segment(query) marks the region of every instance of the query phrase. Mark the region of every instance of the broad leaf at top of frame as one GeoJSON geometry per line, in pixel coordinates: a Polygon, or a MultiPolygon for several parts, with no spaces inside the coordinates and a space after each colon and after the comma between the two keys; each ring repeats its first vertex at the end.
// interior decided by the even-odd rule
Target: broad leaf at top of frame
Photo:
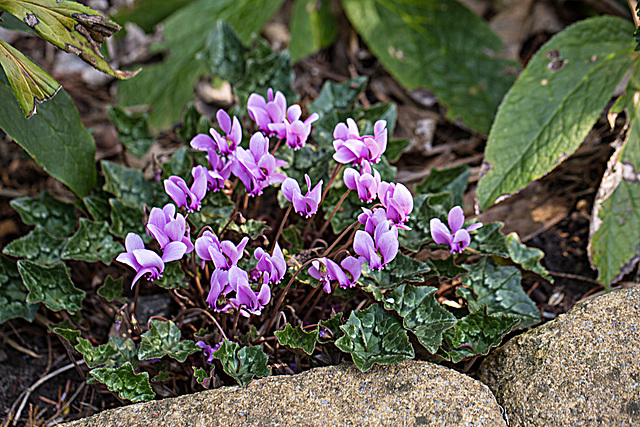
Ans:
{"type": "MultiPolygon", "coordinates": [[[[598,268],[598,279],[608,288],[611,283],[621,280],[624,275],[632,271],[640,257],[640,196],[640,107],[638,103],[639,91],[632,95],[635,104],[629,112],[632,122],[625,141],[618,147],[610,160],[595,200],[590,230],[590,239],[588,250],[591,262],[598,268]]],[[[639,73],[637,68],[634,73],[639,73]]]]}
{"type": "Polygon", "coordinates": [[[61,252],[67,240],[50,235],[39,223],[32,231],[25,236],[14,240],[4,247],[2,253],[13,257],[24,258],[42,265],[48,265],[53,264],[61,260],[61,252]]]}
{"type": "Polygon", "coordinates": [[[514,266],[499,266],[490,257],[483,257],[478,263],[468,266],[469,274],[461,278],[463,286],[457,289],[456,294],[466,299],[470,311],[474,312],[485,305],[489,314],[503,314],[517,317],[521,322],[517,328],[525,328],[540,322],[540,313],[535,304],[522,288],[520,271],[514,266]]]}
{"type": "Polygon", "coordinates": [[[159,2],[156,0],[137,0],[132,3],[125,3],[119,6],[115,12],[110,15],[117,22],[133,22],[147,33],[153,33],[155,26],[161,21],[169,16],[177,10],[193,2],[195,0],[166,0],[159,2]]]}
{"type": "Polygon", "coordinates": [[[85,292],[76,288],[71,280],[69,273],[65,265],[61,262],[57,263],[52,266],[42,266],[27,260],[20,260],[18,263],[18,270],[25,286],[30,291],[26,301],[30,303],[43,302],[47,307],[53,311],[67,310],[69,313],[73,314],[81,309],[81,304],[85,296],[85,292]]]}
{"type": "Polygon", "coordinates": [[[204,50],[198,54],[198,58],[203,60],[209,72],[227,81],[232,85],[237,84],[243,77],[245,73],[245,67],[246,55],[250,52],[249,48],[245,46],[232,26],[228,23],[222,20],[217,20],[214,25],[213,28],[209,33],[206,40],[204,50]]]}
{"type": "Polygon", "coordinates": [[[435,194],[414,196],[414,207],[406,224],[412,230],[400,230],[399,237],[400,246],[414,252],[418,252],[421,247],[433,241],[430,231],[430,222],[432,218],[445,218],[445,224],[448,212],[453,206],[453,196],[448,192],[435,194]]]}
{"type": "Polygon", "coordinates": [[[456,324],[457,320],[455,316],[441,306],[435,299],[436,288],[428,286],[415,286],[407,284],[402,284],[384,296],[384,305],[387,310],[395,310],[403,320],[404,328],[414,333],[423,347],[434,355],[442,342],[442,333],[456,324]]]}
{"type": "Polygon", "coordinates": [[[98,382],[104,384],[110,390],[117,393],[120,398],[136,402],[142,402],[151,400],[156,396],[149,383],[149,376],[148,372],[143,372],[136,375],[130,362],[126,362],[121,366],[117,368],[96,368],[90,371],[87,380],[88,383],[94,383],[98,382]]]}
{"type": "Polygon", "coordinates": [[[291,324],[287,323],[284,330],[278,331],[274,333],[280,344],[305,353],[310,356],[314,351],[316,343],[319,337],[319,328],[317,327],[309,332],[306,331],[299,326],[293,328],[291,324]]]}
{"type": "Polygon", "coordinates": [[[444,343],[437,353],[447,360],[456,363],[464,359],[480,355],[486,355],[492,347],[496,347],[500,345],[503,336],[507,334],[513,330],[519,322],[518,317],[498,313],[491,315],[487,314],[487,306],[482,306],[472,313],[464,317],[457,322],[453,329],[446,330],[444,333],[444,343]]]}
{"type": "Polygon", "coordinates": [[[367,266],[363,267],[363,276],[374,280],[380,290],[392,289],[402,283],[407,282],[420,282],[424,280],[424,276],[431,270],[427,264],[405,255],[399,251],[396,257],[381,270],[370,270],[367,266]]]}
{"type": "Polygon", "coordinates": [[[196,57],[196,53],[203,50],[213,22],[223,19],[236,29],[241,40],[246,44],[250,41],[252,33],[258,33],[282,4],[282,0],[269,0],[258,2],[251,0],[198,0],[178,10],[162,22],[164,42],[155,48],[156,52],[169,51],[162,63],[145,67],[135,80],[119,82],[118,93],[118,100],[121,105],[128,106],[146,104],[154,107],[149,116],[149,123],[152,129],[169,128],[181,115],[184,108],[194,97],[193,89],[199,77],[205,73],[205,67],[196,57]]]}
{"type": "Polygon", "coordinates": [[[465,125],[479,132],[487,133],[501,99],[513,82],[519,64],[499,58],[503,43],[483,20],[457,1],[441,0],[342,0],[341,4],[349,20],[372,52],[386,69],[404,86],[409,89],[424,87],[433,92],[447,109],[447,119],[452,120],[460,118],[465,125]]]}
{"type": "Polygon", "coordinates": [[[146,332],[142,334],[138,356],[139,360],[159,359],[166,355],[183,363],[189,355],[201,349],[192,341],[186,340],[181,340],[181,330],[171,321],[161,321],[153,318],[150,323],[150,329],[146,332]]]}
{"type": "Polygon", "coordinates": [[[108,105],[107,110],[109,118],[116,128],[119,139],[129,152],[139,158],[143,157],[155,140],[151,134],[148,127],[148,114],[145,112],[130,112],[120,107],[116,106],[108,105]]]}
{"type": "Polygon", "coordinates": [[[67,237],[73,232],[78,222],[74,213],[76,208],[72,205],[53,198],[48,192],[44,191],[37,198],[25,197],[11,200],[10,204],[20,215],[23,222],[30,225],[40,225],[47,231],[55,236],[62,237],[67,237]]]}
{"type": "Polygon", "coordinates": [[[30,322],[32,322],[35,317],[39,304],[31,304],[26,301],[28,292],[21,279],[15,263],[4,256],[0,256],[0,324],[10,319],[20,317],[30,322]]]}
{"type": "Polygon", "coordinates": [[[148,204],[153,203],[155,192],[154,186],[145,179],[142,172],[137,169],[131,169],[109,161],[103,160],[101,163],[102,169],[105,179],[103,190],[114,195],[118,200],[127,205],[131,206],[140,207],[144,204],[148,204]]]}
{"type": "Polygon", "coordinates": [[[120,253],[124,251],[124,247],[119,243],[114,241],[109,231],[109,226],[107,222],[94,222],[80,217],[80,225],[78,231],[72,236],[68,240],[61,254],[62,258],[92,262],[102,261],[105,265],[110,265],[112,260],[120,253]]]}
{"type": "Polygon", "coordinates": [[[19,51],[0,38],[0,63],[10,84],[16,99],[25,117],[28,118],[32,117],[35,112],[38,105],[52,98],[61,88],[60,84],[48,74],[19,51]]]}
{"type": "Polygon", "coordinates": [[[102,297],[111,302],[117,300],[122,303],[127,300],[122,297],[123,289],[123,278],[113,279],[110,275],[106,277],[103,285],[97,290],[97,294],[102,297]]]}
{"type": "Polygon", "coordinates": [[[295,0],[292,15],[290,22],[290,42],[289,47],[293,63],[317,51],[330,45],[334,41],[338,34],[338,26],[331,8],[332,0],[295,0]]]}
{"type": "Polygon", "coordinates": [[[75,1],[39,0],[35,2],[31,0],[1,0],[0,5],[0,10],[5,10],[23,21],[32,28],[43,38],[63,50],[76,55],[95,68],[116,78],[125,79],[135,76],[137,72],[115,70],[111,67],[100,53],[99,49],[105,38],[110,36],[122,27],[103,15],[75,1]]]}
{"type": "Polygon", "coordinates": [[[267,365],[268,357],[259,346],[247,346],[240,348],[239,344],[224,339],[218,351],[214,352],[214,356],[221,362],[224,372],[231,376],[238,382],[240,386],[245,386],[255,377],[259,378],[270,375],[271,371],[267,365]]]}
{"type": "Polygon", "coordinates": [[[481,209],[485,209],[499,198],[511,195],[523,188],[530,182],[547,174],[577,149],[601,114],[621,80],[637,61],[629,35],[633,29],[630,23],[622,19],[609,16],[602,16],[584,20],[572,25],[556,35],[536,53],[502,102],[488,139],[482,176],[477,188],[478,202],[481,209]]]}
{"type": "Polygon", "coordinates": [[[359,76],[341,83],[326,81],[323,85],[320,92],[314,101],[310,102],[308,106],[309,113],[317,113],[321,118],[335,110],[346,110],[351,108],[357,102],[358,98],[366,86],[367,80],[367,76],[359,76]]]}
{"type": "Polygon", "coordinates": [[[339,326],[345,334],[334,343],[342,351],[351,354],[354,363],[359,370],[363,372],[367,371],[376,363],[382,365],[391,365],[414,357],[414,351],[409,341],[407,333],[399,319],[386,311],[376,303],[364,310],[352,311],[348,320],[345,325],[339,326]]]}
{"type": "Polygon", "coordinates": [[[429,176],[420,183],[415,186],[415,195],[426,194],[432,194],[446,192],[450,192],[453,197],[453,205],[462,206],[464,192],[468,184],[468,180],[470,175],[469,166],[463,165],[447,169],[439,170],[432,167],[429,176]]]}
{"type": "Polygon", "coordinates": [[[86,196],[95,185],[96,180],[95,161],[95,143],[90,133],[83,125],[78,112],[71,98],[64,90],[60,90],[56,96],[38,107],[38,113],[29,119],[25,117],[6,80],[4,73],[0,69],[0,128],[17,143],[41,166],[52,176],[66,185],[79,197],[86,196]]]}

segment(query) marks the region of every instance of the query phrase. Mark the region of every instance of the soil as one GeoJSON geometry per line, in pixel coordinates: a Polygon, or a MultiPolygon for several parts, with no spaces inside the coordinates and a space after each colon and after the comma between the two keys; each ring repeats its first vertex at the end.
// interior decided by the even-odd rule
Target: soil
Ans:
{"type": "MultiPolygon", "coordinates": [[[[611,150],[609,144],[623,133],[624,118],[620,117],[612,130],[603,116],[578,152],[545,178],[480,215],[482,221],[497,220],[505,222],[505,231],[517,231],[528,245],[542,250],[546,254],[541,263],[554,275],[554,284],[539,279],[523,281],[526,291],[538,305],[545,322],[567,311],[579,300],[602,290],[587,255],[590,219],[593,202],[611,150]]],[[[467,163],[472,169],[470,184],[466,195],[467,213],[471,213],[486,137],[469,132],[462,125],[446,122],[438,105],[424,106],[431,95],[425,91],[407,92],[387,74],[346,24],[334,46],[295,64],[295,88],[305,102],[316,96],[324,80],[342,81],[356,75],[369,75],[369,84],[360,101],[364,106],[379,101],[397,103],[399,112],[395,137],[415,139],[416,122],[433,117],[436,122],[430,150],[402,156],[397,164],[400,178],[409,184],[417,183],[431,167],[444,168],[467,163]]],[[[31,391],[22,410],[19,425],[47,425],[55,421],[69,421],[121,404],[113,395],[98,386],[85,384],[86,367],[72,365],[70,356],[57,336],[48,330],[47,324],[61,321],[64,315],[41,308],[33,324],[17,318],[0,325],[0,363],[3,373],[0,377],[0,420],[21,406],[23,393],[43,377],[65,367],[70,367],[31,391]],[[70,402],[67,408],[61,407],[65,402],[70,402]]],[[[49,177],[19,147],[0,132],[0,248],[31,231],[8,204],[13,198],[38,195],[44,189],[60,199],[72,201],[74,197],[63,185],[49,177]]],[[[126,163],[134,160],[124,156],[117,135],[106,114],[106,106],[112,103],[113,82],[96,87],[84,84],[77,74],[54,75],[74,99],[85,125],[93,130],[97,148],[97,158],[126,163]]],[[[93,314],[82,322],[100,344],[109,332],[115,309],[89,297],[84,304],[93,314]]],[[[54,69],[47,45],[37,38],[24,37],[14,44],[34,58],[47,70],[54,69]]],[[[142,289],[142,297],[151,298],[141,305],[153,308],[147,315],[171,315],[179,303],[175,298],[155,302],[150,289],[142,289]]],[[[192,392],[203,389],[192,382],[159,385],[155,390],[161,397],[192,392]]],[[[552,35],[541,31],[522,42],[521,61],[526,63],[530,54],[552,35]]],[[[98,272],[83,270],[79,264],[73,274],[89,283],[107,276],[109,268],[98,272]]],[[[159,144],[169,152],[180,147],[179,138],[170,132],[159,135],[159,144]]],[[[565,25],[584,16],[562,9],[569,7],[550,2],[565,25]]],[[[474,365],[457,367],[473,373],[474,365]]],[[[215,105],[203,106],[215,112],[215,105]]],[[[636,278],[632,273],[627,280],[636,278]]]]}

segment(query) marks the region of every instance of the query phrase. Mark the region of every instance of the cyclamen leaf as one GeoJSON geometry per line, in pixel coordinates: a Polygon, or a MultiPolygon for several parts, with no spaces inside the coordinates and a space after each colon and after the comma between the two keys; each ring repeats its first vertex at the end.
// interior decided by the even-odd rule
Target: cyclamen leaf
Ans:
{"type": "Polygon", "coordinates": [[[343,334],[342,330],[338,327],[342,324],[342,312],[334,313],[332,311],[332,317],[327,320],[320,320],[319,323],[320,326],[319,331],[319,336],[318,340],[321,344],[324,343],[334,341],[340,338],[343,334]]]}
{"type": "Polygon", "coordinates": [[[0,256],[0,324],[10,319],[20,317],[30,322],[32,322],[35,317],[39,304],[30,304],[26,301],[28,292],[21,279],[15,263],[5,257],[0,256]]]}
{"type": "Polygon", "coordinates": [[[240,386],[245,386],[255,377],[259,378],[270,375],[271,371],[267,365],[268,357],[259,346],[248,346],[240,348],[239,344],[231,342],[225,339],[218,350],[213,355],[221,362],[224,372],[236,379],[240,386]]]}
{"type": "Polygon", "coordinates": [[[399,238],[400,246],[405,248],[413,252],[418,252],[422,246],[429,242],[433,241],[430,231],[430,220],[433,218],[446,218],[449,211],[453,206],[453,198],[451,193],[447,192],[427,196],[423,195],[414,197],[414,208],[406,225],[412,229],[407,231],[401,230],[399,234],[399,238]]]}
{"type": "Polygon", "coordinates": [[[62,252],[62,258],[67,259],[80,260],[88,262],[93,262],[102,261],[105,265],[110,265],[112,260],[120,253],[124,251],[124,247],[119,243],[114,241],[112,237],[109,233],[109,225],[105,222],[96,222],[90,221],[85,218],[81,218],[79,230],[68,239],[67,243],[62,252]]]}
{"type": "Polygon", "coordinates": [[[4,10],[19,18],[32,28],[43,38],[63,50],[76,55],[95,68],[116,78],[123,79],[135,76],[137,72],[115,70],[106,61],[99,51],[99,47],[105,39],[120,29],[119,25],[97,12],[75,1],[39,0],[35,2],[31,0],[1,0],[0,5],[0,10],[4,10]]]}
{"type": "Polygon", "coordinates": [[[103,285],[97,290],[97,294],[104,298],[108,301],[118,300],[122,302],[123,284],[123,278],[117,279],[119,280],[114,280],[111,276],[107,276],[103,285]]]}
{"type": "Polygon", "coordinates": [[[182,126],[177,131],[178,136],[188,144],[198,133],[209,134],[209,129],[213,126],[209,118],[203,115],[198,111],[193,102],[190,102],[187,106],[182,119],[182,126]]]}
{"type": "Polygon", "coordinates": [[[78,345],[78,339],[82,333],[80,331],[73,329],[69,329],[74,327],[66,320],[52,327],[51,326],[52,331],[64,339],[72,346],[78,345]]]}
{"type": "MultiPolygon", "coordinates": [[[[271,229],[266,223],[265,221],[258,221],[251,219],[249,219],[240,224],[232,222],[228,228],[230,230],[249,236],[251,240],[255,240],[266,231],[271,229]]],[[[224,224],[220,224],[219,230],[223,230],[224,224]]]]}
{"type": "Polygon", "coordinates": [[[118,137],[128,151],[140,159],[144,155],[155,141],[148,128],[148,114],[143,112],[129,112],[120,107],[108,105],[107,110],[109,118],[116,128],[118,132],[118,137]]]}
{"type": "Polygon", "coordinates": [[[184,340],[180,340],[181,336],[180,329],[171,321],[162,321],[154,319],[150,323],[151,325],[150,330],[142,334],[138,356],[139,360],[159,359],[166,355],[183,363],[189,355],[201,349],[192,341],[184,340]]]}
{"type": "Polygon", "coordinates": [[[354,363],[360,371],[365,372],[369,370],[374,363],[382,365],[391,365],[414,357],[414,352],[407,335],[399,319],[387,312],[376,303],[365,310],[352,311],[346,324],[340,327],[345,334],[334,343],[342,351],[351,354],[354,363]]]}
{"type": "Polygon", "coordinates": [[[436,288],[427,286],[417,286],[402,284],[384,297],[384,305],[387,310],[395,310],[403,320],[404,327],[415,334],[422,347],[434,355],[442,342],[442,333],[456,324],[457,319],[437,302],[435,298],[436,288]]]}
{"type": "Polygon", "coordinates": [[[331,8],[331,0],[295,0],[291,21],[290,19],[290,33],[291,41],[289,47],[293,63],[317,51],[322,48],[329,46],[335,39],[338,33],[338,27],[331,8]]]}
{"type": "Polygon", "coordinates": [[[191,176],[192,163],[191,158],[187,153],[187,147],[185,146],[175,151],[166,163],[162,164],[163,176],[166,179],[173,175],[182,177],[183,179],[188,180],[191,176]]]}
{"type": "Polygon", "coordinates": [[[196,368],[195,366],[191,366],[194,372],[194,377],[199,384],[208,389],[210,385],[212,376],[212,370],[211,372],[206,369],[200,368],[196,368]]]}
{"type": "Polygon", "coordinates": [[[415,186],[415,194],[432,194],[446,192],[452,193],[453,199],[453,205],[461,206],[463,203],[462,197],[467,186],[470,173],[469,167],[465,165],[441,170],[432,168],[428,177],[424,179],[421,183],[415,186]]]}
{"type": "Polygon", "coordinates": [[[180,265],[179,260],[174,262],[170,262],[165,264],[165,269],[161,278],[155,280],[154,283],[163,288],[168,289],[178,289],[181,287],[188,289],[189,285],[185,280],[185,274],[180,265]]]}
{"type": "Polygon", "coordinates": [[[530,248],[521,242],[517,233],[513,232],[506,236],[506,243],[510,259],[521,267],[522,269],[534,272],[544,278],[552,284],[554,280],[549,274],[547,270],[540,264],[540,260],[544,257],[544,252],[536,248],[530,248]]]}
{"type": "Polygon", "coordinates": [[[103,187],[104,191],[111,193],[119,200],[123,203],[130,206],[141,206],[146,203],[148,204],[154,202],[154,187],[144,177],[140,170],[127,168],[109,161],[103,160],[101,164],[105,179],[105,183],[103,187]]]}
{"type": "Polygon", "coordinates": [[[124,204],[118,200],[112,198],[108,200],[111,207],[110,220],[111,218],[111,223],[110,232],[114,235],[123,238],[130,232],[138,234],[145,242],[149,242],[151,240],[151,236],[145,232],[144,215],[142,209],[139,207],[132,207],[124,204]]]}
{"type": "Polygon", "coordinates": [[[319,336],[319,328],[317,327],[310,332],[305,331],[299,326],[292,328],[291,324],[287,323],[284,330],[278,331],[274,333],[280,344],[293,349],[298,349],[310,356],[314,352],[315,346],[319,336]]]}
{"type": "Polygon", "coordinates": [[[387,264],[385,268],[381,270],[369,270],[367,267],[363,268],[363,275],[372,279],[376,282],[377,286],[380,290],[392,289],[403,282],[422,282],[424,274],[429,272],[430,268],[424,263],[407,256],[399,252],[394,260],[387,264]]]}
{"type": "Polygon", "coordinates": [[[349,80],[342,83],[338,83],[329,81],[325,81],[317,98],[308,105],[308,109],[310,113],[317,113],[321,118],[335,110],[346,110],[351,108],[356,103],[358,98],[364,89],[367,82],[367,76],[360,76],[349,80]]]}
{"type": "Polygon", "coordinates": [[[139,374],[135,374],[131,363],[127,362],[118,368],[96,368],[90,371],[87,381],[89,383],[99,382],[105,384],[108,389],[118,393],[119,397],[134,402],[140,402],[152,400],[155,395],[149,383],[149,375],[147,371],[139,374]]]}
{"type": "Polygon", "coordinates": [[[427,275],[428,276],[432,276],[443,277],[451,279],[455,278],[458,275],[467,273],[467,270],[462,266],[457,265],[453,257],[450,256],[443,260],[437,259],[426,259],[425,264],[431,269],[427,275]]]}
{"type": "Polygon", "coordinates": [[[526,328],[541,321],[539,311],[535,304],[523,290],[521,284],[521,275],[517,267],[505,266],[499,266],[488,257],[483,257],[479,262],[468,267],[470,273],[462,278],[463,287],[457,289],[456,294],[465,298],[468,302],[470,311],[474,312],[485,304],[489,314],[503,314],[518,317],[521,321],[517,328],[526,328]]]}
{"type": "Polygon", "coordinates": [[[484,21],[457,1],[439,0],[342,0],[341,4],[348,18],[370,49],[387,70],[404,86],[409,89],[425,87],[432,91],[447,108],[447,118],[451,120],[459,118],[468,126],[477,131],[487,133],[498,105],[514,79],[508,69],[516,69],[517,63],[504,60],[488,52],[501,52],[503,43],[484,21]]]}
{"type": "Polygon", "coordinates": [[[411,141],[407,140],[399,139],[394,139],[388,141],[387,149],[385,150],[384,157],[391,163],[397,162],[399,160],[405,149],[411,145],[411,141]]]}
{"type": "Polygon", "coordinates": [[[42,265],[49,265],[57,262],[61,260],[61,252],[67,240],[55,237],[46,232],[42,226],[36,224],[36,227],[28,234],[11,242],[3,249],[2,253],[10,256],[24,258],[42,265]]]}
{"type": "Polygon", "coordinates": [[[20,260],[18,263],[18,270],[25,286],[30,291],[26,301],[30,303],[43,302],[50,310],[55,311],[66,310],[72,314],[80,310],[82,302],[85,296],[85,292],[76,288],[71,280],[66,266],[61,262],[49,267],[42,266],[27,260],[20,260]]]}
{"type": "Polygon", "coordinates": [[[73,205],[65,203],[54,198],[44,190],[38,198],[33,198],[27,197],[15,199],[10,202],[11,206],[19,213],[22,220],[25,224],[35,225],[39,224],[47,231],[55,236],[66,237],[72,233],[78,221],[74,215],[75,209],[73,205]]]}
{"type": "Polygon", "coordinates": [[[93,368],[107,363],[111,358],[117,354],[117,350],[109,344],[104,344],[94,348],[88,340],[78,337],[77,339],[78,343],[74,347],[77,351],[83,355],[83,357],[89,368],[93,368]]]}
{"type": "Polygon", "coordinates": [[[131,338],[110,337],[107,345],[115,349],[115,353],[106,361],[105,366],[110,368],[123,366],[124,363],[131,363],[134,369],[137,367],[138,361],[138,349],[131,338]]]}
{"type": "Polygon", "coordinates": [[[631,23],[622,19],[609,16],[601,16],[578,22],[555,36],[536,53],[502,102],[489,136],[485,153],[485,170],[478,184],[477,194],[480,208],[485,209],[500,197],[510,195],[549,172],[577,149],[601,114],[621,80],[636,62],[633,43],[629,36],[633,30],[631,23]]]}
{"type": "Polygon", "coordinates": [[[250,49],[245,46],[240,38],[233,28],[226,22],[222,20],[218,20],[209,34],[207,38],[204,50],[198,53],[199,59],[203,60],[205,64],[210,72],[233,85],[237,84],[245,74],[245,56],[249,53],[250,49]]]}
{"type": "Polygon", "coordinates": [[[89,213],[95,221],[105,221],[109,220],[110,216],[110,208],[109,204],[106,200],[99,197],[93,196],[87,196],[83,198],[83,202],[89,213]]]}

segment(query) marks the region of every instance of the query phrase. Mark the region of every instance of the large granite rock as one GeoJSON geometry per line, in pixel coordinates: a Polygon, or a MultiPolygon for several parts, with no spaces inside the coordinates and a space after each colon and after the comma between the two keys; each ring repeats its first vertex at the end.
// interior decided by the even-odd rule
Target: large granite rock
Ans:
{"type": "Polygon", "coordinates": [[[228,387],[175,398],[149,402],[106,411],[92,417],[66,424],[65,427],[112,426],[268,426],[412,426],[416,425],[457,427],[464,426],[506,426],[494,397],[485,385],[463,374],[431,363],[412,361],[393,366],[375,367],[363,374],[350,364],[320,368],[292,376],[269,377],[253,382],[244,388],[228,387]]]}
{"type": "Polygon", "coordinates": [[[480,365],[479,378],[491,388],[500,404],[504,407],[511,426],[640,426],[640,288],[636,287],[612,292],[577,305],[567,313],[548,323],[513,339],[495,351],[480,365]]]}

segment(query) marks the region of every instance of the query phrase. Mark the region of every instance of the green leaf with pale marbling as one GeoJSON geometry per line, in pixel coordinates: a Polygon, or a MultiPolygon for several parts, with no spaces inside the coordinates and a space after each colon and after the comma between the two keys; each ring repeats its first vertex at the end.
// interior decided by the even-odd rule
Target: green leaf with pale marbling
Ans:
{"type": "Polygon", "coordinates": [[[77,232],[69,238],[63,250],[61,255],[63,259],[70,259],[91,262],[102,261],[105,265],[110,265],[112,260],[119,254],[124,252],[124,247],[119,243],[114,241],[109,232],[109,225],[105,222],[94,222],[81,217],[80,222],[80,226],[77,232]]]}
{"type": "Polygon", "coordinates": [[[109,220],[110,216],[110,208],[109,204],[107,200],[100,197],[92,196],[87,196],[82,199],[85,206],[88,212],[95,221],[105,221],[109,220]]]}
{"type": "Polygon", "coordinates": [[[85,292],[76,288],[71,280],[66,266],[61,262],[57,263],[52,266],[42,266],[27,260],[20,260],[18,263],[18,270],[25,286],[30,291],[26,301],[32,303],[43,302],[47,307],[53,311],[67,310],[69,313],[73,314],[81,309],[81,304],[85,296],[85,292]]]}
{"type": "Polygon", "coordinates": [[[404,282],[420,282],[424,280],[424,275],[428,273],[430,269],[427,264],[407,256],[399,252],[396,257],[381,270],[371,270],[366,266],[363,267],[363,276],[371,279],[375,281],[379,289],[383,290],[392,289],[400,284],[404,282]]]}
{"type": "Polygon", "coordinates": [[[97,294],[104,298],[108,301],[113,301],[117,300],[121,302],[127,299],[122,298],[123,288],[123,278],[115,280],[111,276],[107,276],[103,285],[97,290],[97,294]]]}
{"type": "Polygon", "coordinates": [[[310,332],[305,331],[299,326],[293,328],[291,324],[287,323],[284,330],[280,331],[275,331],[275,335],[279,343],[290,348],[300,350],[310,356],[314,351],[319,335],[319,328],[317,327],[310,332]]]}
{"type": "Polygon", "coordinates": [[[224,372],[236,379],[240,386],[245,386],[255,377],[259,378],[270,375],[271,371],[267,365],[268,357],[259,346],[247,346],[240,348],[239,344],[231,342],[225,339],[218,350],[213,355],[221,362],[224,372]]]}
{"type": "Polygon", "coordinates": [[[61,253],[67,239],[57,238],[46,232],[42,226],[36,224],[36,227],[28,234],[9,243],[2,251],[2,253],[13,257],[24,258],[42,265],[48,265],[53,264],[61,260],[61,253]]]}
{"type": "Polygon", "coordinates": [[[424,179],[421,183],[415,186],[415,192],[417,195],[422,194],[433,194],[447,192],[451,193],[453,197],[453,205],[462,206],[463,202],[462,199],[469,180],[470,172],[468,166],[463,165],[457,167],[440,170],[432,168],[428,177],[424,179]]]}
{"type": "Polygon", "coordinates": [[[141,206],[146,203],[153,203],[154,199],[154,188],[143,176],[142,171],[125,167],[109,161],[103,160],[101,163],[102,169],[105,179],[103,190],[114,195],[118,200],[127,205],[132,206],[141,206]]]}
{"type": "Polygon", "coordinates": [[[20,317],[30,322],[32,322],[35,317],[39,304],[31,304],[27,302],[28,291],[21,279],[20,275],[14,262],[5,257],[0,256],[0,324],[10,319],[20,317]]]}
{"type": "Polygon", "coordinates": [[[166,355],[180,362],[184,362],[189,355],[201,349],[193,341],[185,340],[181,340],[181,330],[171,321],[164,321],[153,319],[150,323],[150,329],[146,332],[142,334],[138,356],[139,360],[159,359],[166,355]]]}
{"type": "Polygon", "coordinates": [[[148,114],[145,112],[129,112],[122,108],[117,106],[108,105],[107,110],[109,118],[116,128],[119,139],[129,152],[139,158],[143,157],[155,140],[151,134],[148,127],[148,114]]]}
{"type": "Polygon", "coordinates": [[[335,110],[347,110],[354,106],[365,87],[367,80],[367,76],[360,76],[340,83],[329,81],[325,81],[317,98],[308,105],[308,109],[310,113],[317,113],[321,118],[335,110]]]}
{"type": "Polygon", "coordinates": [[[38,198],[27,197],[15,199],[10,202],[11,206],[19,213],[22,220],[25,224],[35,225],[39,224],[47,231],[55,236],[62,237],[67,237],[73,232],[77,223],[77,219],[74,214],[76,208],[72,205],[53,198],[48,192],[43,191],[38,198]]]}
{"type": "Polygon", "coordinates": [[[118,200],[110,197],[109,202],[111,209],[110,215],[111,223],[110,232],[114,235],[123,238],[130,232],[138,234],[145,242],[149,242],[151,240],[151,236],[145,232],[144,215],[141,207],[132,207],[124,204],[118,200]]]}
{"type": "Polygon", "coordinates": [[[121,366],[117,368],[96,368],[90,371],[87,380],[88,383],[92,383],[99,382],[106,385],[109,390],[118,393],[119,397],[134,402],[142,402],[151,400],[156,396],[149,383],[149,375],[147,371],[136,375],[130,362],[126,362],[121,366]]]}

